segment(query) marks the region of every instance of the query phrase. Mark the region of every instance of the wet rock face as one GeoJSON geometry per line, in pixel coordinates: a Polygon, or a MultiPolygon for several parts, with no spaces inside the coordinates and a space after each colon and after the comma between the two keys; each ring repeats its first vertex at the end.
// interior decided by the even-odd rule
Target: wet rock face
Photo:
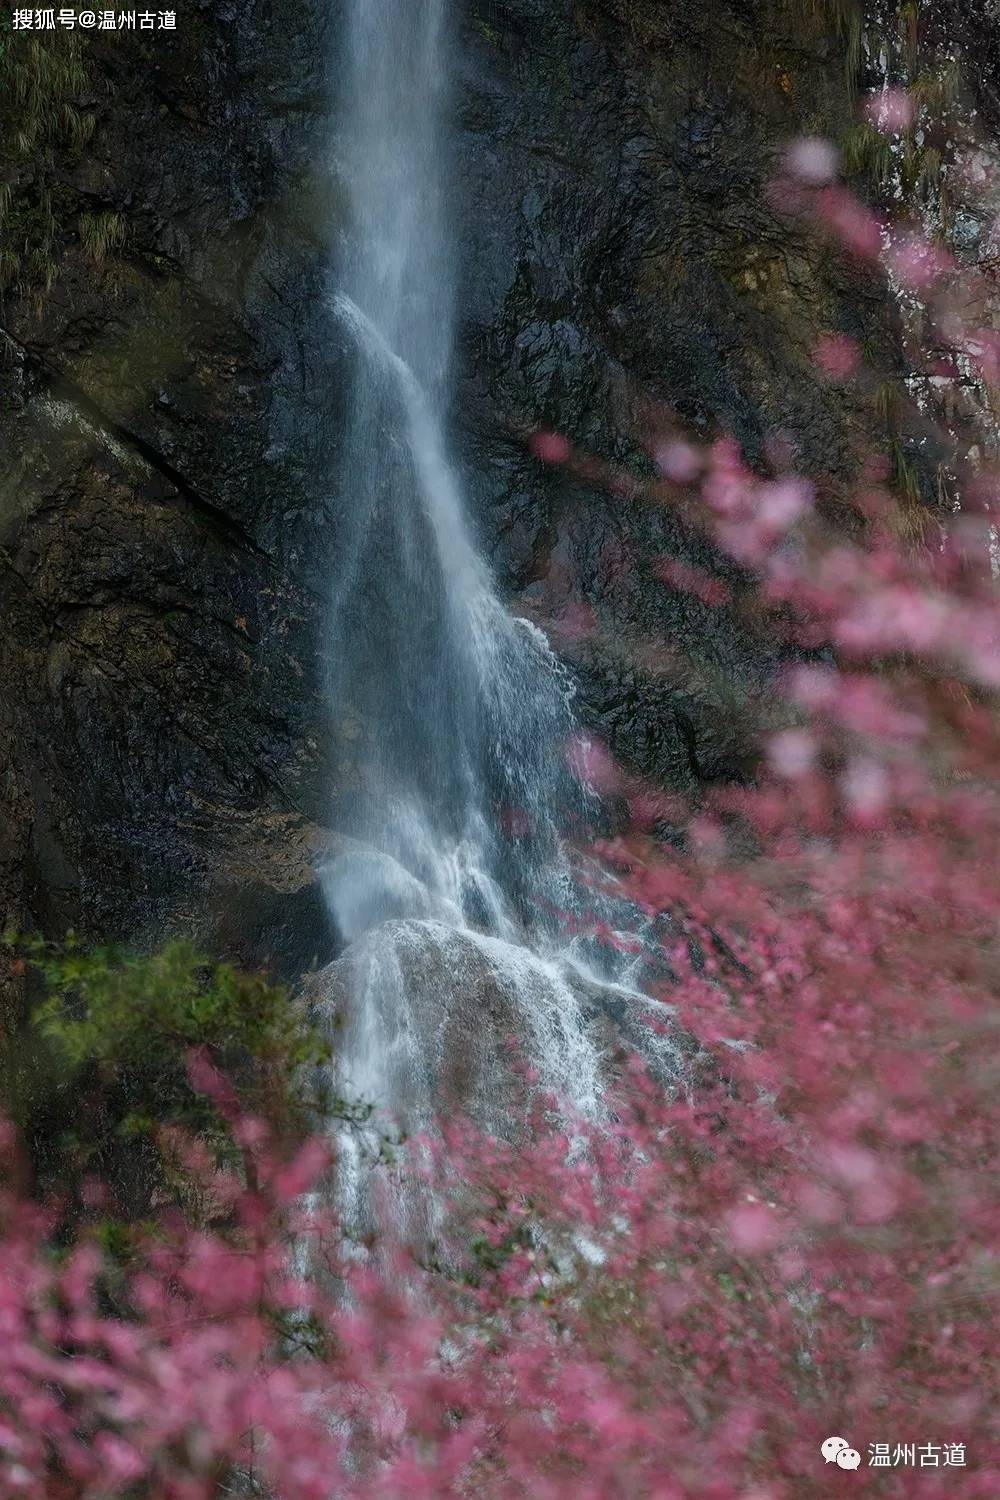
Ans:
{"type": "MultiPolygon", "coordinates": [[[[327,711],[322,684],[337,643],[324,636],[325,587],[338,545],[335,471],[347,349],[324,300],[325,273],[342,212],[327,138],[329,94],[322,61],[336,48],[338,7],[316,0],[192,5],[171,37],[91,37],[93,137],[84,152],[58,156],[58,276],[41,305],[8,296],[2,319],[0,580],[6,647],[0,667],[0,908],[16,923],[144,940],[179,925],[254,962],[269,957],[292,974],[333,943],[311,870],[327,839],[332,785],[348,786],[358,726],[327,711]],[[97,264],[81,244],[80,216],[114,212],[127,224],[126,243],[97,264]]],[[[595,631],[558,641],[579,676],[581,712],[632,766],[686,786],[740,769],[756,702],[766,699],[774,652],[720,612],[667,592],[653,573],[662,552],[717,566],[667,518],[578,486],[526,456],[521,429],[549,425],[605,455],[632,461],[639,397],[670,400],[699,433],[731,428],[758,457],[772,427],[787,428],[816,472],[845,463],[853,416],[808,373],[808,345],[825,325],[856,331],[871,311],[866,294],[773,221],[760,192],[776,142],[796,130],[835,130],[846,109],[841,60],[827,41],[801,32],[799,5],[658,3],[654,0],[456,0],[457,98],[456,185],[462,270],[454,445],[486,545],[516,607],[545,621],[571,596],[594,612],[595,631]]]]}
{"type": "Polygon", "coordinates": [[[646,773],[688,786],[743,770],[758,708],[767,699],[775,652],[759,630],[658,582],[656,560],[671,556],[718,573],[730,571],[667,515],[651,515],[625,496],[597,493],[529,457],[519,435],[539,425],[566,434],[575,445],[643,472],[644,402],[670,405],[698,436],[735,434],[754,463],[765,464],[769,438],[782,433],[807,472],[836,478],[849,461],[859,418],[813,376],[811,350],[823,329],[872,332],[871,290],[852,280],[850,270],[774,216],[764,191],[782,142],[799,133],[838,133],[851,111],[840,54],[802,5],[615,0],[567,5],[511,0],[467,6],[463,31],[460,172],[465,197],[462,374],[455,419],[494,563],[523,606],[542,620],[567,610],[586,627],[564,646],[580,673],[580,709],[626,762],[646,773]]]}
{"type": "Polygon", "coordinates": [[[342,353],[321,297],[331,209],[323,154],[325,6],[292,3],[279,22],[263,4],[188,9],[175,36],[103,38],[87,55],[96,127],[87,152],[63,160],[58,278],[42,304],[8,298],[3,321],[4,384],[0,409],[0,564],[6,645],[0,676],[0,749],[5,795],[0,904],[13,921],[57,932],[72,924],[109,937],[154,938],[176,924],[253,960],[274,956],[291,973],[328,950],[322,906],[305,851],[322,842],[333,726],[324,707],[322,622],[331,527],[328,469],[339,424],[342,353]],[[80,215],[113,212],[128,224],[125,245],[96,264],[80,242],[80,215]]]}

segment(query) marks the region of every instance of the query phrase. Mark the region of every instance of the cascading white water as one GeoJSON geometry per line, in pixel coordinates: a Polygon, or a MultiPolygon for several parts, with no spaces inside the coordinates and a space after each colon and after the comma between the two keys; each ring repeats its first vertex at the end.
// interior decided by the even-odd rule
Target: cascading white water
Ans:
{"type": "MultiPolygon", "coordinates": [[[[504,611],[472,539],[444,438],[452,333],[454,259],[447,207],[446,0],[349,0],[338,137],[351,210],[349,240],[331,304],[353,348],[353,384],[337,489],[338,531],[330,623],[336,707],[360,728],[359,772],[337,801],[337,823],[356,843],[323,871],[328,900],[347,949],[350,998],[338,1048],[347,1084],[413,1126],[428,1124],[455,1046],[454,1008],[485,994],[523,1040],[545,1082],[593,1112],[600,1092],[598,1059],[576,983],[583,954],[562,934],[561,917],[581,905],[560,829],[584,816],[588,797],[567,769],[565,751],[573,726],[566,683],[540,631],[504,611]]],[[[469,1110],[496,1124],[483,1058],[469,1065],[469,1110]]],[[[469,1015],[464,1034],[471,1059],[477,1017],[469,1015]]]]}

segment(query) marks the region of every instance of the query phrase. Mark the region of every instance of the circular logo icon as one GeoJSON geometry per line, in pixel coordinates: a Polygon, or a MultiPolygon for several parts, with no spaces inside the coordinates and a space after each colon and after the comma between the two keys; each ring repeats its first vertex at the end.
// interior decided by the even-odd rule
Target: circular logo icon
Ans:
{"type": "Polygon", "coordinates": [[[824,1441],[821,1446],[821,1452],[826,1463],[838,1461],[838,1455],[842,1452],[850,1449],[849,1443],[841,1437],[831,1436],[824,1441]]]}

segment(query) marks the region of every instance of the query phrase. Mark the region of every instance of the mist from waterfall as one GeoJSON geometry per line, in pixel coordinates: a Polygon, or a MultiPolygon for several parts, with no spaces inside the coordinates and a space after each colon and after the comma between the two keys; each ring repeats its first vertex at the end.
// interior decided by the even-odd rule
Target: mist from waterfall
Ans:
{"type": "MultiPolygon", "coordinates": [[[[581,972],[582,952],[564,936],[563,917],[580,903],[560,829],[584,818],[589,797],[567,768],[566,748],[574,727],[568,685],[540,630],[507,614],[474,542],[445,445],[456,268],[448,204],[448,26],[445,0],[348,0],[337,142],[350,204],[349,242],[337,273],[333,309],[352,346],[353,383],[336,489],[338,543],[330,613],[334,708],[358,735],[355,777],[337,799],[336,826],[354,842],[323,871],[324,887],[347,953],[351,995],[337,1047],[348,1086],[415,1126],[428,1123],[454,1048],[454,1009],[484,987],[526,1043],[542,1079],[591,1112],[600,1092],[598,1060],[572,976],[581,972]]],[[[486,1124],[497,1125],[503,1110],[481,1078],[472,1108],[486,1124]]],[[[477,1023],[466,1017],[466,1048],[477,1023]]]]}

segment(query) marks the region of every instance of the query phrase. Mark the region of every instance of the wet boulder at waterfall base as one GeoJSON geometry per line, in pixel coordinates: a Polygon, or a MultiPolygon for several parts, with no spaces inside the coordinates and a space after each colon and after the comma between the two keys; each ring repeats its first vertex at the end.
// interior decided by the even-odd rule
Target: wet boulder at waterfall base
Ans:
{"type": "Polygon", "coordinates": [[[362,1060],[373,1050],[379,1066],[339,1080],[348,1095],[371,1099],[373,1078],[390,1087],[399,1125],[410,1132],[452,1119],[467,1118],[489,1133],[512,1139],[523,1133],[529,1093],[524,1070],[530,1066],[539,1083],[590,1114],[614,1082],[617,1067],[626,1053],[638,1052],[654,1075],[671,1086],[690,1065],[695,1048],[673,1022],[669,1007],[537,957],[524,948],[431,919],[395,918],[371,928],[348,947],[339,959],[310,978],[304,998],[330,1038],[332,1053],[362,1060]]]}

